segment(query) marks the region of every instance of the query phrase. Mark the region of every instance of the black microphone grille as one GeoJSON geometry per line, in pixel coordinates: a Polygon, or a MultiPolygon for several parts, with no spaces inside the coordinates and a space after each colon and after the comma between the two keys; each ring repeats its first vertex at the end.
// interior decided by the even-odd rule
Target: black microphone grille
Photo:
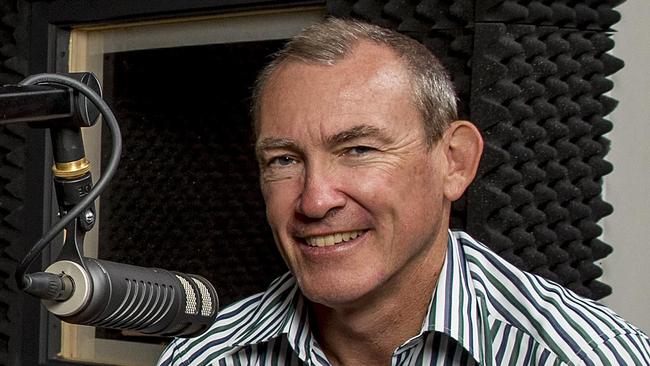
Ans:
{"type": "Polygon", "coordinates": [[[126,329],[137,331],[145,330],[150,327],[156,324],[168,314],[173,307],[174,295],[174,291],[173,287],[167,285],[134,279],[125,278],[124,283],[125,292],[124,290],[122,300],[117,308],[113,308],[111,313],[95,320],[88,321],[88,325],[107,328],[126,329]]]}
{"type": "Polygon", "coordinates": [[[64,320],[71,323],[118,329],[124,329],[152,335],[187,337],[195,336],[207,330],[215,321],[219,305],[217,294],[210,282],[198,275],[175,272],[154,268],[146,268],[96,259],[86,258],[85,262],[89,275],[87,287],[91,289],[87,304],[83,309],[69,316],[59,316],[64,320]]]}

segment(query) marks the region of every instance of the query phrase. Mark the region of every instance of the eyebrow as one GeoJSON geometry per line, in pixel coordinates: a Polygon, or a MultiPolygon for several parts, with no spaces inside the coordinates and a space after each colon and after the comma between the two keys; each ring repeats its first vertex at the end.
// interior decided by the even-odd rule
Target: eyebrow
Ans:
{"type": "Polygon", "coordinates": [[[298,144],[294,140],[285,138],[268,137],[256,143],[255,148],[256,155],[259,156],[264,150],[279,149],[298,149],[298,144]]]}
{"type": "MultiPolygon", "coordinates": [[[[334,146],[362,138],[372,137],[377,138],[383,143],[389,143],[393,140],[379,128],[373,126],[362,124],[337,133],[326,138],[326,144],[329,146],[334,146]]],[[[259,157],[263,151],[277,149],[282,149],[299,150],[298,143],[294,140],[286,138],[268,137],[256,143],[255,148],[256,155],[259,157]]]]}
{"type": "Polygon", "coordinates": [[[362,124],[340,132],[328,137],[327,140],[327,144],[330,146],[334,146],[362,138],[369,138],[367,137],[377,138],[383,143],[390,143],[392,140],[387,134],[383,133],[383,130],[374,126],[362,124]]]}

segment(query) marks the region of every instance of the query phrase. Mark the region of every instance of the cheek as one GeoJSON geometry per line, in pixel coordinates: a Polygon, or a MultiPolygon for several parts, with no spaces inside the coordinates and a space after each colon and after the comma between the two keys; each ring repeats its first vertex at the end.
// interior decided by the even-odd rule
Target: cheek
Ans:
{"type": "Polygon", "coordinates": [[[425,160],[423,160],[384,174],[370,173],[358,180],[360,197],[365,197],[361,202],[376,215],[386,216],[380,221],[382,225],[390,225],[393,232],[397,235],[420,230],[434,219],[442,204],[442,182],[441,175],[435,171],[436,167],[425,160]]]}
{"type": "MultiPolygon", "coordinates": [[[[348,187],[365,200],[371,202],[390,202],[397,204],[404,200],[427,199],[431,197],[435,190],[441,190],[439,179],[435,179],[439,174],[436,175],[434,169],[429,162],[423,159],[410,164],[402,165],[393,165],[381,168],[375,167],[367,169],[358,169],[347,179],[348,187]]],[[[403,202],[407,204],[413,203],[403,202]]]]}
{"type": "Polygon", "coordinates": [[[296,182],[290,180],[267,183],[262,183],[261,188],[262,194],[265,202],[267,219],[275,231],[277,225],[287,221],[289,216],[293,214],[293,210],[296,198],[299,194],[296,182]]]}
{"type": "Polygon", "coordinates": [[[388,174],[367,169],[357,169],[354,174],[346,175],[345,184],[346,193],[362,206],[372,211],[373,207],[386,201],[387,197],[395,186],[394,183],[395,180],[388,174]]]}

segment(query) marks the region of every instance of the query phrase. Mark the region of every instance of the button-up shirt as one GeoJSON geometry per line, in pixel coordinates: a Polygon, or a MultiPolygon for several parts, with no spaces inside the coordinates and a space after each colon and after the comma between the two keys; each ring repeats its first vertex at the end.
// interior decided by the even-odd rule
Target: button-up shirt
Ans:
{"type": "MultiPolygon", "coordinates": [[[[450,232],[446,257],[425,318],[418,334],[405,342],[392,353],[391,365],[650,365],[650,341],[645,334],[599,303],[582,297],[548,280],[518,269],[463,232],[450,232]]],[[[303,365],[326,366],[330,365],[310,327],[308,302],[301,293],[293,276],[288,273],[273,282],[267,291],[242,300],[223,310],[215,323],[207,332],[196,338],[173,340],[161,357],[159,365],[303,365]]]]}

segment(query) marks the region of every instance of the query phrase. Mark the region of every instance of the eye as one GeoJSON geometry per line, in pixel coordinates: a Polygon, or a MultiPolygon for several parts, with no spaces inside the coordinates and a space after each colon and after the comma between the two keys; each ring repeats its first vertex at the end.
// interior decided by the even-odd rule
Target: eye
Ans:
{"type": "Polygon", "coordinates": [[[344,155],[355,156],[361,156],[365,155],[374,151],[376,151],[376,149],[368,146],[354,146],[344,150],[344,155]]]}
{"type": "Polygon", "coordinates": [[[288,166],[296,163],[298,161],[292,157],[288,155],[284,155],[272,158],[268,161],[268,165],[271,166],[288,166]]]}

